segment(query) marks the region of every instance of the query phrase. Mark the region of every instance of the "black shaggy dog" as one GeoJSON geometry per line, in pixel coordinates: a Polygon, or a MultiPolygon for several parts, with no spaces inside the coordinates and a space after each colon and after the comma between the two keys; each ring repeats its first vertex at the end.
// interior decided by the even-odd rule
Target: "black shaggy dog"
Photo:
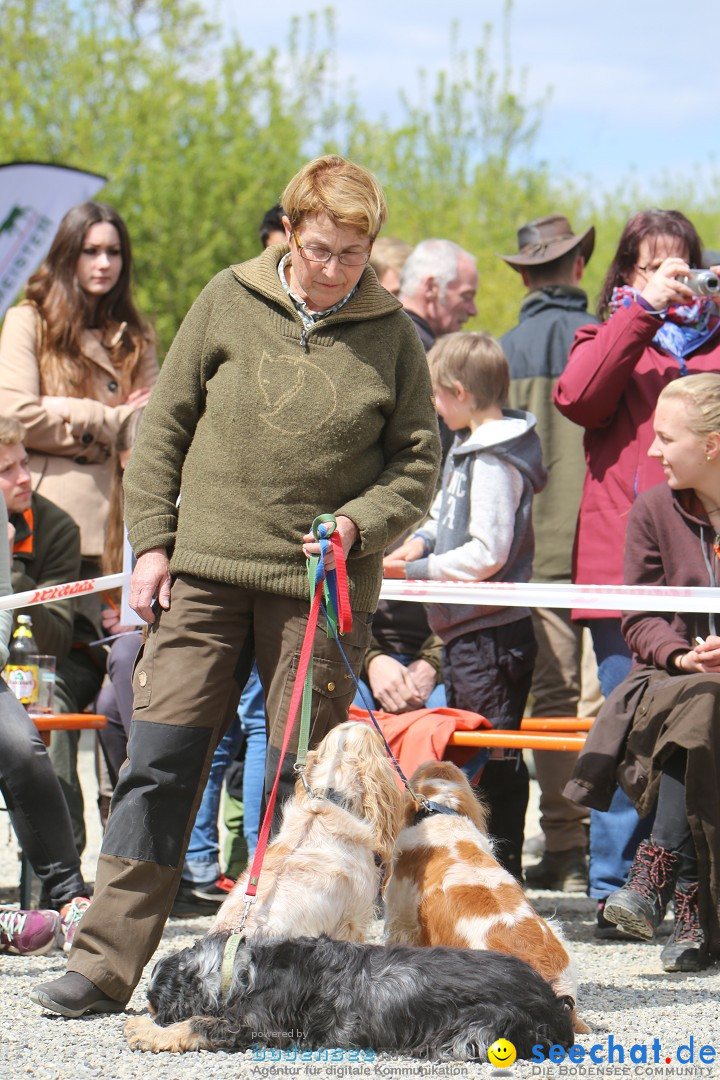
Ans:
{"type": "Polygon", "coordinates": [[[248,1049],[252,1046],[363,1049],[439,1059],[485,1060],[488,1046],[501,1037],[514,1043],[518,1058],[529,1058],[536,1043],[546,1051],[553,1043],[568,1048],[573,1044],[571,1003],[557,997],[545,980],[524,962],[509,954],[445,947],[382,946],[338,941],[323,937],[239,945],[227,994],[221,995],[221,967],[227,932],[200,939],[195,945],[157,963],[147,992],[156,1023],[149,1017],[130,1018],[125,1027],[126,1039],[135,1050],[168,1051],[248,1049]]]}

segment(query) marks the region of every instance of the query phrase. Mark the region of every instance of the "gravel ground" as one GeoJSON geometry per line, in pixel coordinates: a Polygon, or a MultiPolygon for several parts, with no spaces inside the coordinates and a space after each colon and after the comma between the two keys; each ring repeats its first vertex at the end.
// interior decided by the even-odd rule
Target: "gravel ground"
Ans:
{"type": "MultiPolygon", "coordinates": [[[[580,975],[579,1012],[593,1032],[578,1039],[586,1054],[583,1063],[542,1064],[523,1062],[502,1070],[483,1065],[449,1064],[384,1057],[350,1059],[348,1054],[327,1062],[272,1060],[272,1051],[264,1051],[264,1059],[254,1060],[252,1052],[173,1056],[132,1053],[122,1035],[124,1016],[98,1017],[68,1020],[43,1013],[27,998],[28,990],[37,982],[62,974],[66,958],[59,950],[42,957],[0,956],[3,994],[0,1006],[0,1078],[30,1076],[50,1080],[101,1077],[105,1080],[160,1077],[164,1080],[197,1080],[198,1075],[215,1078],[276,1077],[423,1077],[690,1076],[720,1077],[720,964],[698,975],[668,974],[661,970],[658,944],[599,942],[593,939],[594,902],[582,896],[530,892],[532,900],[542,915],[557,914],[565,927],[580,975]],[[718,1049],[718,1063],[704,1064],[699,1053],[707,1045],[718,1049]],[[607,1063],[610,1037],[615,1048],[612,1064],[607,1063]],[[594,1047],[594,1063],[587,1054],[594,1047]]],[[[81,775],[86,797],[89,843],[82,865],[88,880],[92,881],[101,836],[93,811],[96,795],[90,735],[81,749],[81,775]]],[[[18,874],[17,847],[4,819],[0,819],[0,902],[16,903],[18,874]]],[[[207,930],[209,919],[169,921],[157,957],[187,946],[207,930]]],[[[138,1014],[145,1010],[145,981],[152,968],[151,962],[129,1005],[128,1012],[138,1014]]],[[[529,837],[538,831],[535,784],[527,829],[529,837]]],[[[710,1052],[705,1050],[704,1061],[711,1061],[710,1052]]]]}

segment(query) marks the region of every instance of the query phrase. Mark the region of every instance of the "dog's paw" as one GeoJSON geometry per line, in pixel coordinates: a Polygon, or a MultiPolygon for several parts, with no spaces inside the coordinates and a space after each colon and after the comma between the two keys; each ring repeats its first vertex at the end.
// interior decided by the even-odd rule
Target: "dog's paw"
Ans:
{"type": "Polygon", "coordinates": [[[572,1020],[573,1018],[573,1030],[575,1034],[587,1034],[591,1033],[591,1030],[585,1022],[579,1018],[573,1009],[572,1020]]]}
{"type": "Polygon", "coordinates": [[[159,1026],[148,1016],[130,1018],[125,1024],[124,1033],[129,1046],[134,1050],[149,1051],[155,1053],[163,1052],[180,1053],[199,1050],[203,1047],[204,1043],[200,1035],[193,1030],[190,1022],[186,1021],[166,1027],[159,1026]]]}

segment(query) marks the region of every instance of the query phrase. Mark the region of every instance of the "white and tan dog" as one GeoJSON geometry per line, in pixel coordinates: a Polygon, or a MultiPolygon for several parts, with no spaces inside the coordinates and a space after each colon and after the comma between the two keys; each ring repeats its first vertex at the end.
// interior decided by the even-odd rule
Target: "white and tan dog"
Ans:
{"type": "MultiPolygon", "coordinates": [[[[285,803],[280,829],[267,849],[260,876],[256,902],[250,910],[246,934],[251,941],[323,935],[346,941],[364,941],[373,921],[373,909],[400,823],[402,794],[381,738],[368,724],[350,721],[335,727],[307,757],[305,784],[299,779],[293,797],[285,803]]],[[[209,933],[232,929],[240,922],[250,870],[246,870],[223,903],[209,933]]]]}
{"type": "MultiPolygon", "coordinates": [[[[425,813],[407,792],[405,796],[403,828],[397,839],[391,875],[385,897],[386,911],[385,924],[388,943],[485,949],[516,955],[531,966],[550,983],[558,996],[577,1000],[577,983],[574,967],[559,926],[540,917],[533,909],[516,879],[497,862],[486,829],[487,813],[462,771],[450,762],[427,762],[416,769],[410,784],[417,793],[455,813],[425,813]]],[[[575,1033],[589,1031],[573,1009],[572,1017],[575,1033]]]]}

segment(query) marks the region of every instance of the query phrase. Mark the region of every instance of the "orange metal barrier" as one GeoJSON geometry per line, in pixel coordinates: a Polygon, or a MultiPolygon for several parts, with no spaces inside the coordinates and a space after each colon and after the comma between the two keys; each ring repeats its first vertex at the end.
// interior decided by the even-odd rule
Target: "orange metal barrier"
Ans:
{"type": "Polygon", "coordinates": [[[582,749],[587,733],[593,722],[592,718],[576,718],[572,717],[544,718],[529,717],[522,720],[520,731],[499,729],[491,730],[456,731],[449,740],[449,746],[467,749],[477,749],[483,747],[502,747],[519,749],[577,751],[582,749]]]}
{"type": "Polygon", "coordinates": [[[100,729],[105,728],[107,724],[107,717],[99,714],[81,713],[83,714],[38,714],[32,715],[32,719],[37,729],[40,733],[46,745],[50,743],[50,738],[52,730],[67,730],[100,729]]]}

